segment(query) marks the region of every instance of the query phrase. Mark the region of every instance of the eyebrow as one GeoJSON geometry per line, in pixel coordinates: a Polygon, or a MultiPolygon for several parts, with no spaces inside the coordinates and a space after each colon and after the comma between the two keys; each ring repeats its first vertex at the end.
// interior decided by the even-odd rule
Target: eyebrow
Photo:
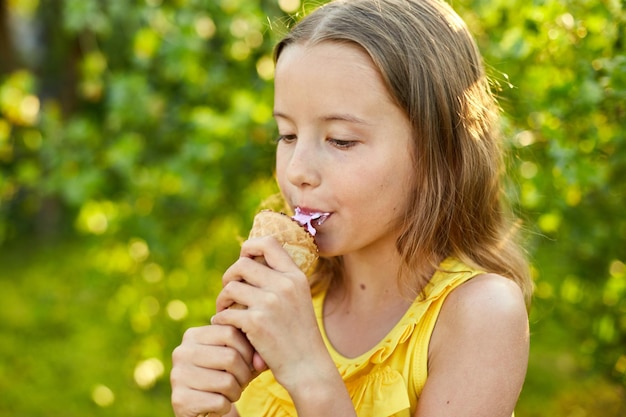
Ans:
{"type": "MultiPolygon", "coordinates": [[[[324,121],[340,121],[364,125],[368,125],[372,124],[367,121],[352,114],[346,113],[338,113],[336,114],[330,114],[320,117],[324,121]]],[[[274,118],[282,118],[288,120],[292,120],[287,114],[277,111],[273,111],[274,118]]]]}

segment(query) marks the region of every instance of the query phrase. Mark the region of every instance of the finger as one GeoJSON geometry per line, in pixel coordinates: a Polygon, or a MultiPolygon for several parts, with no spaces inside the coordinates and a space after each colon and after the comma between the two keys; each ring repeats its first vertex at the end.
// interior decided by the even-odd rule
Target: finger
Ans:
{"type": "MultiPolygon", "coordinates": [[[[301,271],[282,247],[280,247],[279,252],[276,256],[282,260],[286,266],[282,269],[276,268],[269,263],[266,265],[256,262],[251,258],[243,257],[239,259],[227,269],[223,276],[222,280],[223,288],[226,288],[230,283],[243,282],[254,287],[263,288],[268,288],[282,282],[286,279],[293,282],[297,282],[308,289],[309,285],[305,274],[301,271]]],[[[266,252],[266,259],[271,263],[270,252],[266,252]]],[[[229,306],[227,304],[224,308],[229,306]]]]}
{"type": "Polygon", "coordinates": [[[250,239],[244,242],[241,247],[240,256],[244,258],[252,258],[263,257],[266,264],[272,269],[282,272],[297,270],[299,270],[290,256],[277,239],[271,236],[265,236],[267,237],[262,237],[250,239]]]}
{"type": "MultiPolygon", "coordinates": [[[[264,262],[248,258],[240,258],[226,270],[222,278],[222,284],[225,288],[230,282],[244,282],[251,285],[260,286],[266,280],[260,279],[273,271],[265,265],[264,258],[258,257],[264,262]]],[[[216,304],[216,308],[218,312],[230,307],[236,301],[230,300],[225,302],[216,304]]]]}
{"type": "Polygon", "coordinates": [[[234,305],[239,305],[249,307],[255,300],[259,300],[263,295],[263,290],[251,285],[246,282],[232,281],[227,284],[222,290],[216,299],[216,310],[218,313],[234,305]]]}
{"type": "MultiPolygon", "coordinates": [[[[205,349],[205,352],[201,352],[195,360],[194,365],[201,369],[219,370],[227,372],[234,376],[239,386],[243,387],[247,385],[252,378],[253,359],[247,361],[237,350],[230,347],[222,346],[212,346],[205,349]]],[[[201,389],[201,387],[196,388],[201,389]]]]}
{"type": "Polygon", "coordinates": [[[193,391],[218,394],[233,402],[238,400],[244,387],[250,382],[253,376],[253,371],[250,364],[244,361],[235,349],[223,346],[195,345],[190,348],[186,345],[181,345],[174,350],[173,357],[173,366],[170,376],[173,388],[184,393],[189,390],[193,391]]]}
{"type": "Polygon", "coordinates": [[[184,386],[188,389],[199,392],[218,394],[224,397],[230,402],[234,402],[238,400],[244,387],[250,379],[249,378],[245,385],[241,385],[234,375],[227,371],[215,369],[210,369],[195,367],[173,367],[170,375],[173,384],[184,386]]]}
{"type": "Polygon", "coordinates": [[[172,388],[171,403],[176,416],[183,417],[193,417],[204,414],[208,412],[214,413],[221,416],[227,414],[230,410],[232,406],[232,401],[220,394],[195,390],[184,387],[180,385],[174,380],[172,380],[172,388]]]}
{"type": "Polygon", "coordinates": [[[257,276],[271,271],[265,263],[258,262],[251,258],[241,257],[225,271],[222,277],[222,287],[226,286],[229,282],[239,282],[244,281],[248,282],[246,278],[257,276]]]}
{"type": "MultiPolygon", "coordinates": [[[[250,332],[255,332],[263,331],[264,325],[263,323],[267,323],[267,319],[262,318],[267,316],[264,311],[254,308],[249,308],[244,310],[240,309],[227,309],[220,312],[213,316],[213,320],[216,324],[230,326],[238,328],[244,334],[251,344],[252,348],[256,350],[250,338],[250,332]]],[[[253,367],[253,355],[250,358],[250,366],[253,367]]]]}
{"type": "Polygon", "coordinates": [[[255,352],[253,356],[252,365],[257,374],[264,371],[269,368],[263,359],[258,352],[255,352]]]}
{"type": "MultiPolygon", "coordinates": [[[[203,346],[211,346],[230,347],[236,350],[246,363],[251,363],[254,350],[245,335],[238,329],[231,326],[220,325],[216,323],[215,325],[196,327],[188,329],[183,336],[183,340],[181,344],[174,352],[176,354],[178,350],[182,350],[182,354],[179,354],[181,362],[185,362],[188,357],[196,366],[201,366],[203,358],[202,352],[203,346]],[[201,361],[197,364],[195,361],[201,361]]],[[[178,356],[174,356],[173,360],[178,360],[178,356]]]]}

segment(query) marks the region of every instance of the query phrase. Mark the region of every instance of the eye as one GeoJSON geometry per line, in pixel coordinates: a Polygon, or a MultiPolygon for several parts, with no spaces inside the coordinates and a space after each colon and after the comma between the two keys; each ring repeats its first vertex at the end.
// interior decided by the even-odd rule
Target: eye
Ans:
{"type": "Polygon", "coordinates": [[[357,143],[356,141],[344,140],[330,138],[330,139],[327,140],[334,146],[340,149],[347,149],[352,147],[356,145],[357,143]]]}
{"type": "Polygon", "coordinates": [[[281,142],[290,143],[296,140],[297,138],[298,137],[294,134],[288,134],[284,135],[279,135],[276,140],[277,143],[281,142]]]}

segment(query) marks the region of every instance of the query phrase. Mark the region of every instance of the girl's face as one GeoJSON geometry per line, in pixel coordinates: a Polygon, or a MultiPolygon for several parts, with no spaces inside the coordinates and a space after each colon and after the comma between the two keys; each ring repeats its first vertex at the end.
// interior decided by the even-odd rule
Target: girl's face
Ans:
{"type": "Polygon", "coordinates": [[[279,140],[277,147],[277,177],[279,185],[288,203],[293,207],[300,207],[305,211],[329,212],[330,216],[318,229],[316,239],[322,256],[335,256],[358,252],[365,255],[389,253],[395,246],[413,180],[412,155],[412,129],[404,112],[392,101],[378,72],[369,56],[357,46],[327,42],[311,46],[291,44],[282,51],[276,67],[274,115],[278,126],[279,140]]]}

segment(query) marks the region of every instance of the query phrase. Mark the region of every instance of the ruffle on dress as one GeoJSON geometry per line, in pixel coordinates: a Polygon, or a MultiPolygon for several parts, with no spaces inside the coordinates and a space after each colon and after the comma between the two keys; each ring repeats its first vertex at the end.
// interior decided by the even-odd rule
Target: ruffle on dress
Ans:
{"type": "MultiPolygon", "coordinates": [[[[346,383],[346,387],[359,416],[374,416],[379,417],[395,416],[400,417],[409,416],[410,403],[404,379],[401,373],[389,367],[383,367],[346,383]]],[[[254,410],[254,415],[280,417],[296,417],[291,399],[287,391],[279,384],[275,380],[271,371],[266,371],[256,378],[247,389],[267,389],[266,396],[255,396],[252,401],[246,403],[245,410],[238,406],[238,410],[242,416],[248,415],[247,410],[254,410]]]]}
{"type": "Polygon", "coordinates": [[[375,371],[353,381],[346,382],[346,386],[350,395],[355,408],[360,416],[409,416],[410,403],[406,386],[403,376],[397,371],[388,366],[376,369],[375,371]]]}
{"type": "Polygon", "coordinates": [[[432,304],[444,297],[454,288],[482,272],[466,268],[468,267],[454,258],[448,258],[440,264],[440,271],[435,272],[433,278],[426,287],[423,295],[413,302],[399,321],[379,343],[367,352],[354,358],[347,358],[337,352],[328,338],[324,327],[323,314],[324,294],[316,296],[313,301],[317,321],[319,325],[323,339],[342,377],[346,381],[364,370],[385,362],[397,351],[398,347],[413,337],[417,326],[423,318],[432,304]]]}
{"type": "Polygon", "coordinates": [[[290,396],[286,390],[276,381],[271,371],[267,370],[256,377],[244,391],[240,400],[236,405],[239,415],[243,417],[250,416],[294,417],[298,417],[296,411],[290,396]]]}

